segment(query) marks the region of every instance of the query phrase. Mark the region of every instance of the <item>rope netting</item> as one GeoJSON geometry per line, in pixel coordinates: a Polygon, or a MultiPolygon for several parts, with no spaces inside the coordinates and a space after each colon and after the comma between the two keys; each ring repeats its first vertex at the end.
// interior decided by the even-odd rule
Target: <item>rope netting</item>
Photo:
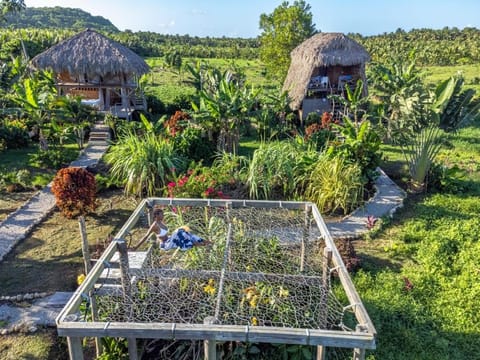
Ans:
{"type": "MultiPolygon", "coordinates": [[[[154,243],[146,244],[144,249],[151,247],[148,258],[141,268],[131,270],[129,291],[113,291],[106,296],[96,296],[99,316],[103,321],[130,322],[151,322],[197,324],[212,323],[234,325],[269,326],[308,329],[347,329],[344,324],[348,307],[344,307],[332,290],[330,282],[332,270],[326,266],[323,254],[324,243],[309,211],[283,208],[229,207],[206,207],[168,206],[164,209],[166,223],[171,230],[186,225],[189,231],[208,241],[207,246],[195,246],[188,250],[173,249],[165,252],[154,243]]],[[[148,228],[148,214],[144,213],[130,233],[133,243],[143,236],[148,228]]]]}

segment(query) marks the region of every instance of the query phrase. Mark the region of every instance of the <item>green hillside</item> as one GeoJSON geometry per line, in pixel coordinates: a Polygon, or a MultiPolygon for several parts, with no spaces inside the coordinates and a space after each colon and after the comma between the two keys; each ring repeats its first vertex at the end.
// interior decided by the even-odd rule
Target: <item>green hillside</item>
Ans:
{"type": "Polygon", "coordinates": [[[101,16],[93,16],[89,13],[79,9],[59,7],[41,7],[35,8],[27,8],[19,13],[11,14],[7,15],[7,21],[0,24],[1,27],[25,28],[35,28],[39,29],[54,28],[61,28],[77,30],[81,30],[88,28],[109,32],[118,32],[119,30],[108,20],[101,16]]]}

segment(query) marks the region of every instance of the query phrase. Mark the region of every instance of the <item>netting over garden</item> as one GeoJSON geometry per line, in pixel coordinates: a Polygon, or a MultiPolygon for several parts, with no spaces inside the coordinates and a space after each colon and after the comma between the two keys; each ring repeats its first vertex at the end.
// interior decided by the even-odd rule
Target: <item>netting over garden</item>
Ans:
{"type": "MultiPolygon", "coordinates": [[[[135,270],[130,295],[112,294],[99,300],[99,310],[107,321],[193,323],[203,324],[205,320],[213,318],[216,323],[223,324],[325,329],[338,328],[343,326],[344,307],[330,290],[329,277],[322,278],[324,242],[319,241],[320,232],[312,223],[313,219],[308,209],[237,207],[207,207],[176,206],[165,208],[165,223],[172,229],[187,225],[190,231],[208,241],[208,245],[184,251],[178,249],[167,251],[160,250],[156,244],[144,268],[135,270]]],[[[144,213],[131,233],[133,238],[146,232],[148,227],[147,213],[144,213]]]]}
{"type": "Polygon", "coordinates": [[[82,336],[104,337],[120,336],[129,340],[129,353],[136,353],[136,339],[193,340],[206,340],[205,348],[214,352],[215,342],[221,341],[316,345],[320,347],[341,347],[357,349],[375,348],[375,330],[353,286],[341,258],[315,205],[311,203],[295,202],[152,198],[142,202],[116,236],[57,319],[58,335],[69,337],[71,351],[81,354],[81,343],[77,340],[82,336]],[[144,237],[152,222],[153,208],[163,208],[164,222],[169,227],[169,234],[180,227],[204,240],[202,246],[164,250],[159,247],[154,237],[139,247],[137,251],[131,251],[144,237]],[[82,312],[82,304],[91,304],[92,316],[85,306],[82,312]]]}

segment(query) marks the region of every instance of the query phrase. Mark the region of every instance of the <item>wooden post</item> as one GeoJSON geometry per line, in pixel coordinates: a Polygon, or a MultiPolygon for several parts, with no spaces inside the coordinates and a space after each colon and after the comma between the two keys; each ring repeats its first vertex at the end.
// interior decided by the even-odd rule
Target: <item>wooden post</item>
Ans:
{"type": "Polygon", "coordinates": [[[305,210],[304,223],[302,240],[301,245],[300,269],[300,273],[304,271],[305,262],[306,248],[308,241],[310,226],[310,215],[311,207],[307,204],[305,204],[305,210]]]}
{"type": "MultiPolygon", "coordinates": [[[[365,360],[365,349],[363,348],[354,348],[353,355],[353,360],[365,360]]],[[[358,332],[365,332],[365,328],[362,325],[358,324],[357,323],[356,330],[358,332]]]]}
{"type": "MultiPolygon", "coordinates": [[[[216,343],[215,339],[206,339],[208,340],[204,340],[204,359],[207,360],[216,360],[216,343]]],[[[204,324],[209,325],[214,324],[215,322],[215,318],[210,316],[204,319],[204,324]]]]}
{"type": "MultiPolygon", "coordinates": [[[[117,241],[117,248],[119,253],[120,263],[121,286],[122,286],[124,302],[125,304],[129,304],[131,300],[130,301],[131,293],[131,287],[129,271],[129,263],[127,247],[125,241],[117,241]]],[[[130,321],[132,307],[128,308],[130,309],[125,309],[125,313],[128,315],[126,321],[130,321]]]]}
{"type": "Polygon", "coordinates": [[[129,359],[130,360],[138,360],[138,352],[137,347],[136,338],[127,338],[128,347],[129,359]]]}
{"type": "Polygon", "coordinates": [[[83,360],[84,358],[83,354],[81,338],[79,337],[67,337],[67,340],[69,355],[70,360],[83,360]]]}
{"type": "MultiPolygon", "coordinates": [[[[92,267],[90,254],[88,244],[88,240],[87,236],[85,220],[83,216],[79,216],[79,226],[81,235],[82,243],[82,252],[84,261],[85,275],[89,273],[92,267]]],[[[89,292],[89,297],[91,308],[92,320],[97,322],[98,318],[97,307],[96,300],[94,296],[92,296],[92,291],[89,292]]],[[[101,343],[100,338],[95,338],[96,352],[98,358],[102,352],[102,347],[101,343]]]]}
{"type": "MultiPolygon", "coordinates": [[[[329,268],[331,261],[332,257],[332,253],[331,248],[325,247],[323,256],[324,256],[322,268],[322,289],[320,309],[320,329],[327,329],[328,315],[328,293],[330,289],[330,280],[329,282],[330,272],[329,268]]],[[[323,346],[317,346],[317,360],[324,360],[326,355],[326,348],[323,346]]]]}
{"type": "Polygon", "coordinates": [[[82,243],[82,253],[84,261],[85,274],[88,274],[92,266],[91,265],[91,260],[88,246],[88,242],[86,230],[85,220],[83,216],[79,216],[78,221],[79,219],[79,226],[81,235],[82,243]]]}

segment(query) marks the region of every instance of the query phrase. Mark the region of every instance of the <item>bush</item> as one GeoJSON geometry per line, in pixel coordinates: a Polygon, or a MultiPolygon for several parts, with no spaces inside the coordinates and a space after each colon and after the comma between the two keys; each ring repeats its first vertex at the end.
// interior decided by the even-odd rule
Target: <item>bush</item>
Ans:
{"type": "Polygon", "coordinates": [[[304,143],[302,139],[298,137],[292,140],[264,144],[255,151],[249,167],[247,182],[251,197],[256,199],[291,198],[296,194],[298,187],[299,179],[310,165],[318,158],[318,153],[313,149],[304,143]]]}
{"type": "Polygon", "coordinates": [[[191,126],[189,126],[176,136],[174,138],[174,144],[175,152],[191,160],[198,161],[203,161],[208,164],[211,163],[212,158],[216,148],[215,144],[211,141],[209,141],[207,137],[201,129],[191,126]]]}
{"type": "Polygon", "coordinates": [[[6,123],[0,127],[0,144],[2,144],[0,148],[7,149],[11,149],[27,147],[29,144],[29,138],[27,130],[24,124],[19,121],[15,120],[6,123]]]}
{"type": "Polygon", "coordinates": [[[146,94],[146,99],[148,111],[153,114],[164,114],[165,112],[165,106],[163,103],[159,98],[152,94],[146,94]]]}
{"type": "Polygon", "coordinates": [[[94,211],[96,206],[96,185],[94,175],[84,168],[78,167],[70,167],[59,170],[52,183],[52,191],[55,196],[56,204],[64,216],[68,218],[72,218],[84,215],[91,211],[94,211]]]}
{"type": "Polygon", "coordinates": [[[322,156],[315,164],[312,168],[310,173],[304,177],[304,182],[305,190],[304,195],[306,199],[316,203],[317,206],[322,213],[333,213],[340,210],[345,214],[354,209],[363,201],[364,185],[360,166],[356,164],[349,164],[343,159],[339,157],[330,158],[326,156],[322,156]]]}
{"type": "Polygon", "coordinates": [[[42,167],[46,167],[52,169],[57,169],[68,164],[70,159],[67,153],[61,149],[53,149],[43,150],[39,149],[39,151],[31,156],[33,162],[37,164],[42,167]]]}
{"type": "Polygon", "coordinates": [[[185,163],[183,157],[175,153],[173,144],[158,136],[151,132],[147,132],[142,137],[131,131],[126,134],[121,136],[117,144],[111,147],[109,151],[105,156],[105,160],[107,164],[111,165],[111,170],[112,180],[117,183],[125,184],[125,193],[130,194],[134,194],[140,197],[146,193],[149,196],[155,195],[159,191],[165,186],[173,170],[182,171],[185,163]]]}

